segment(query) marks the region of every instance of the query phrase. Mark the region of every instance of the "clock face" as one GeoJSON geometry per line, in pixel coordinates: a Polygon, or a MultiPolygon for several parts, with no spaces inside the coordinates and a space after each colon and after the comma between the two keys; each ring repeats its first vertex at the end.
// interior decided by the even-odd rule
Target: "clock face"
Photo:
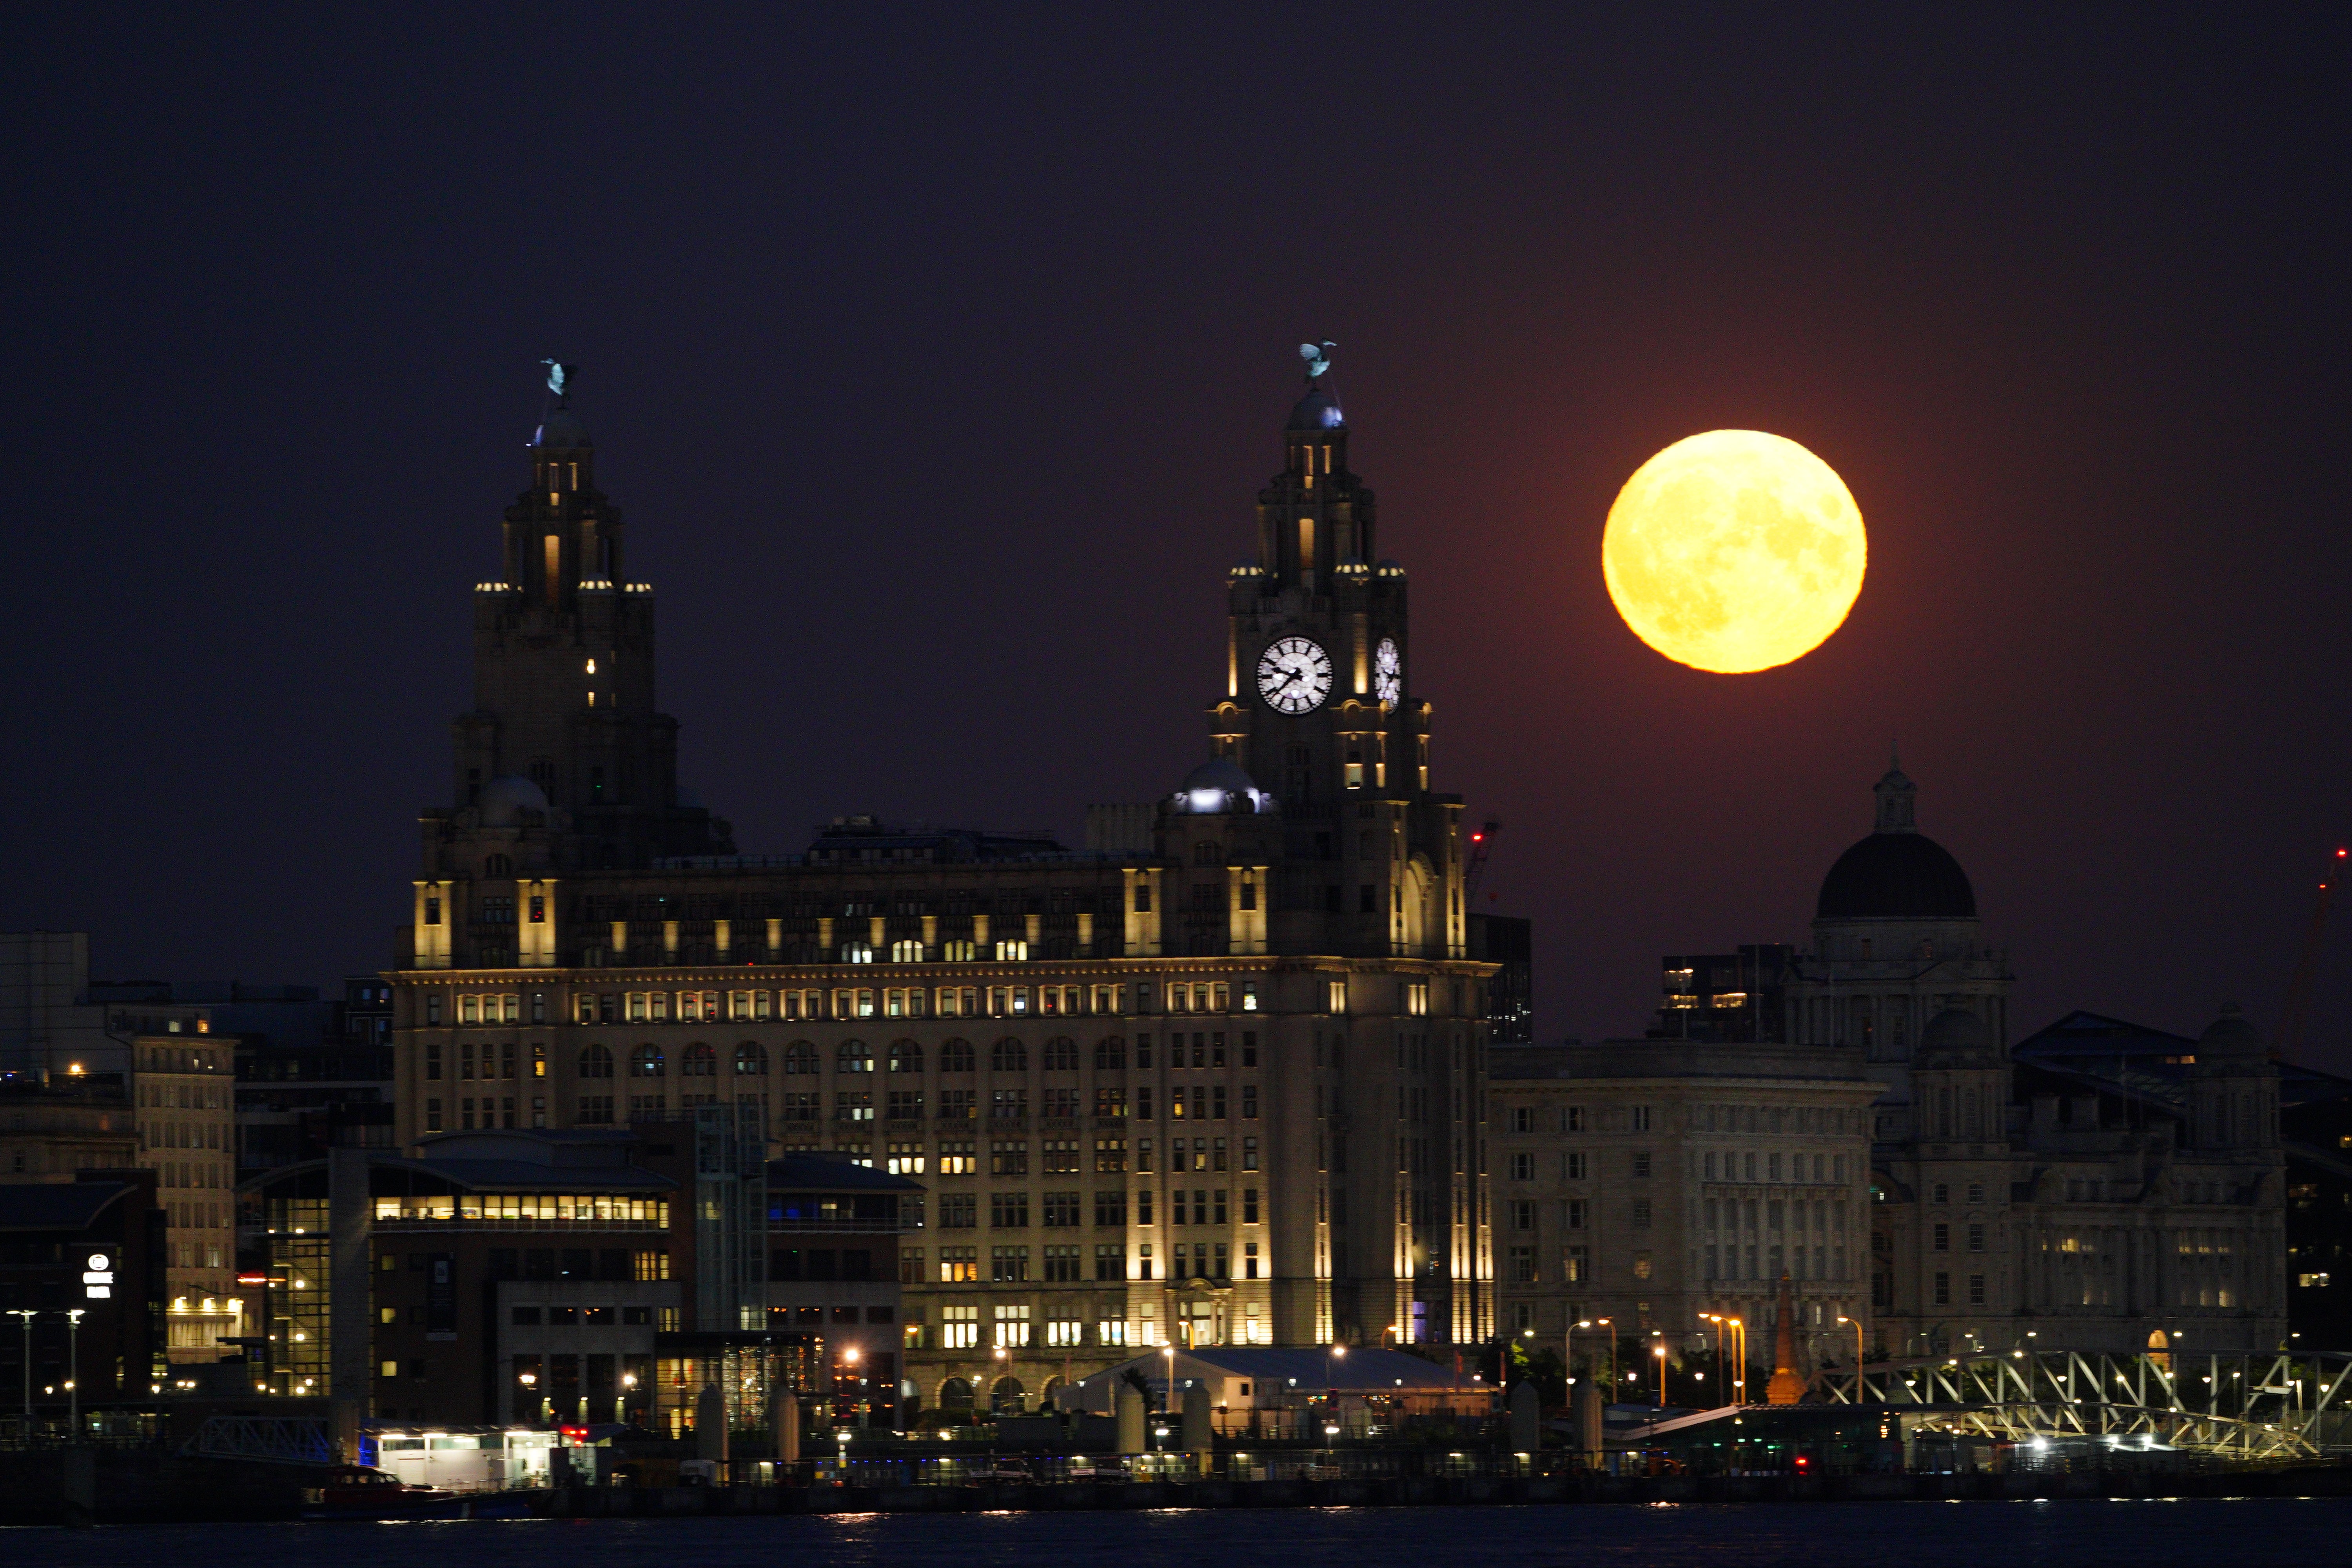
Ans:
{"type": "Polygon", "coordinates": [[[1267,646],[1256,664],[1257,689],[1268,706],[1287,715],[1307,712],[1321,705],[1332,689],[1333,669],[1329,656],[1311,639],[1288,636],[1267,646]]]}
{"type": "Polygon", "coordinates": [[[1400,702],[1402,690],[1402,666],[1399,649],[1393,638],[1382,638],[1376,647],[1373,661],[1373,682],[1378,700],[1392,708],[1400,702]]]}

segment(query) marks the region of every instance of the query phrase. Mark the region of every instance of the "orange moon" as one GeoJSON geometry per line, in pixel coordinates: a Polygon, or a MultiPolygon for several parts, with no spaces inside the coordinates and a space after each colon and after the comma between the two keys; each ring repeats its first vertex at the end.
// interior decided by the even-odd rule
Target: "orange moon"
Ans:
{"type": "Polygon", "coordinates": [[[1654,455],[1630,477],[1608,513],[1601,559],[1609,594],[1626,624],[1642,641],[1673,661],[1716,673],[1748,673],[1787,664],[1811,652],[1838,629],[1860,593],[1866,564],[1866,536],[1858,506],[1834,469],[1803,447],[1779,436],[1752,431],[1717,430],[1685,437],[1654,455]]]}

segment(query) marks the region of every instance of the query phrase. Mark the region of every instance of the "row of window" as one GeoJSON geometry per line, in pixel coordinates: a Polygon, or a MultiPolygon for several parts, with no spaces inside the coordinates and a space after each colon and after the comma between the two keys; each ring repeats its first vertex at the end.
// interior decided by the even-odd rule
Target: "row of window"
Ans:
{"type": "Polygon", "coordinates": [[[1782,1247],[1724,1246],[1719,1249],[1711,1244],[1703,1249],[1704,1278],[1708,1280],[1729,1279],[1772,1281],[1786,1273],[1798,1281],[1847,1279],[1847,1249],[1844,1246],[1796,1246],[1783,1250],[1782,1247]]]}
{"type": "MultiPolygon", "coordinates": [[[[1085,1194],[1077,1191],[1049,1191],[1041,1194],[1033,1209],[1032,1194],[1024,1191],[1003,1191],[986,1194],[989,1228],[1031,1229],[1034,1212],[1043,1228],[1076,1228],[1083,1223],[1085,1194]]],[[[1172,1188],[1167,1194],[1167,1221],[1172,1227],[1229,1226],[1237,1211],[1242,1225],[1260,1224],[1261,1205],[1257,1187],[1241,1188],[1238,1205],[1229,1202],[1229,1188],[1172,1188]]],[[[980,1222],[980,1194],[950,1192],[938,1198],[938,1225],[940,1229],[976,1228],[980,1222]]],[[[1129,1194],[1122,1188],[1095,1192],[1091,1206],[1093,1225],[1098,1228],[1125,1228],[1129,1223],[1129,1194]]],[[[1158,1188],[1137,1188],[1132,1196],[1135,1225],[1155,1226],[1158,1188]]]]}
{"type": "MultiPolygon", "coordinates": [[[[1854,1135],[1863,1131],[1862,1111],[1829,1107],[1780,1107],[1706,1104],[1690,1107],[1689,1128],[1696,1131],[1816,1135],[1854,1135]]],[[[1555,1116],[1546,1117],[1536,1105],[1512,1106],[1507,1113],[1510,1131],[1519,1134],[1647,1131],[1653,1128],[1653,1108],[1645,1103],[1621,1107],[1559,1106],[1555,1116]]]]}
{"type": "Polygon", "coordinates": [[[635,1227],[667,1228],[669,1205],[666,1198],[593,1194],[528,1194],[491,1193],[441,1195],[383,1196],[374,1199],[374,1219],[379,1223],[421,1223],[461,1221],[625,1225],[635,1227]]]}
{"type": "MultiPolygon", "coordinates": [[[[429,1081],[510,1080],[548,1076],[547,1047],[536,1044],[522,1048],[514,1042],[427,1042],[425,1047],[425,1078],[429,1081]]],[[[1255,1068],[1260,1056],[1256,1033],[1244,1030],[1230,1051],[1225,1031],[1204,1031],[1190,1035],[1168,1034],[1165,1063],[1171,1069],[1199,1068],[1255,1068]]],[[[925,1048],[913,1040],[893,1041],[880,1063],[867,1043],[852,1038],[835,1047],[834,1069],[842,1074],[868,1074],[884,1065],[891,1074],[916,1074],[925,1070],[925,1048]]],[[[1124,1037],[1108,1037],[1096,1042],[1089,1055],[1097,1071],[1155,1068],[1155,1048],[1151,1034],[1136,1037],[1131,1053],[1124,1037]]],[[[661,1046],[646,1043],[626,1050],[626,1073],[635,1079],[668,1077],[672,1058],[661,1046]]],[[[990,1045],[987,1060],[991,1072],[1024,1073],[1030,1069],[1031,1050],[1025,1041],[1005,1037],[990,1045]]],[[[1076,1072],[1083,1058],[1076,1041],[1057,1036],[1038,1047],[1037,1065],[1045,1072],[1076,1072]]],[[[686,1047],[677,1057],[677,1077],[718,1077],[721,1058],[716,1047],[698,1043],[686,1047]]],[[[950,1038],[939,1047],[937,1065],[942,1075],[978,1071],[980,1053],[969,1040],[950,1038]]],[[[593,1042],[577,1052],[576,1073],[584,1079],[615,1077],[617,1060],[611,1047],[593,1042]]],[[[824,1061],[816,1045],[796,1040],[780,1052],[785,1076],[817,1076],[824,1061]]],[[[768,1048],[756,1041],[735,1046],[730,1058],[735,1076],[765,1077],[771,1069],[768,1048]]]]}
{"type": "MultiPolygon", "coordinates": [[[[1225,1121],[1236,1107],[1239,1121],[1259,1119],[1258,1086],[1241,1085],[1237,1098],[1229,1096],[1226,1085],[1172,1086],[1167,1098],[1170,1121],[1225,1121]]],[[[813,1122],[823,1119],[822,1096],[815,1090],[783,1090],[774,1099],[778,1116],[786,1122],[813,1122]]],[[[834,1092],[834,1121],[867,1122],[876,1119],[877,1099],[875,1091],[845,1089],[834,1092]]],[[[992,1090],[987,1105],[988,1121],[1022,1121],[1030,1114],[1030,1097],[1024,1089],[992,1090]]],[[[974,1090],[948,1089],[938,1094],[938,1120],[950,1122],[979,1120],[981,1103],[974,1090]]],[[[1076,1120],[1086,1110],[1077,1089],[1047,1089],[1038,1100],[1039,1113],[1047,1120],[1076,1120]]],[[[882,1096],[881,1108],[888,1121],[898,1121],[922,1120],[927,1103],[924,1090],[890,1090],[882,1096]]],[[[1130,1112],[1127,1089],[1101,1086],[1095,1090],[1091,1107],[1097,1119],[1127,1119],[1130,1112]]],[[[1149,1086],[1134,1090],[1134,1121],[1155,1121],[1154,1093],[1149,1086]]]]}
{"type": "MultiPolygon", "coordinates": [[[[1166,1142],[1166,1169],[1170,1172],[1226,1172],[1229,1167],[1228,1137],[1174,1137],[1166,1142]]],[[[977,1140],[944,1140],[938,1144],[937,1174],[943,1176],[980,1174],[977,1140]]],[[[1029,1173],[1029,1145],[1026,1140],[991,1140],[988,1155],[990,1175],[1020,1175],[1029,1173]]],[[[1041,1142],[1041,1169],[1045,1174],[1078,1171],[1082,1145],[1076,1140],[1047,1139],[1041,1142]]],[[[1129,1169],[1129,1141],[1121,1136],[1093,1139],[1093,1168],[1097,1173],[1122,1173],[1129,1169]]],[[[919,1142],[891,1142],[887,1146],[888,1169],[895,1174],[924,1175],[925,1146],[919,1142]]],[[[1150,1137],[1134,1140],[1134,1171],[1152,1174],[1159,1154],[1150,1137]]],[[[1259,1169],[1259,1139],[1250,1134],[1239,1139],[1238,1169],[1250,1173],[1259,1169]]]]}
{"type": "MultiPolygon", "coordinates": [[[[1032,1247],[1022,1244],[993,1245],[983,1261],[977,1245],[939,1247],[936,1282],[942,1283],[1076,1283],[1088,1279],[1084,1247],[1074,1244],[1047,1244],[1038,1249],[1039,1273],[1031,1273],[1032,1247]]],[[[1220,1282],[1261,1279],[1263,1263],[1257,1241],[1239,1243],[1241,1273],[1234,1273],[1234,1242],[1173,1242],[1165,1257],[1167,1280],[1201,1279],[1220,1282]]],[[[1124,1243],[1096,1244],[1092,1250],[1092,1280],[1101,1283],[1162,1279],[1153,1243],[1139,1243],[1131,1261],[1124,1243]]],[[[901,1282],[911,1284],[930,1281],[922,1247],[900,1250],[901,1282]]],[[[943,1324],[957,1322],[957,1308],[944,1309],[943,1324]]],[[[1000,1312],[1017,1310],[1025,1321],[1027,1308],[998,1308],[1000,1312]]]]}
{"type": "Polygon", "coordinates": [[[655,1309],[649,1306],[622,1306],[518,1305],[510,1307],[510,1327],[607,1327],[652,1326],[655,1309]]]}
{"type": "MultiPolygon", "coordinates": [[[[1258,982],[1154,982],[1092,984],[792,988],[783,990],[582,992],[572,995],[571,1021],[576,1024],[661,1023],[888,1017],[1053,1016],[1253,1013],[1259,1010],[1258,982]]],[[[457,993],[451,998],[435,990],[424,998],[427,1026],[505,1024],[548,1021],[547,993],[457,993]]],[[[1401,984],[1400,1010],[1427,1012],[1427,982],[1401,984]]]]}

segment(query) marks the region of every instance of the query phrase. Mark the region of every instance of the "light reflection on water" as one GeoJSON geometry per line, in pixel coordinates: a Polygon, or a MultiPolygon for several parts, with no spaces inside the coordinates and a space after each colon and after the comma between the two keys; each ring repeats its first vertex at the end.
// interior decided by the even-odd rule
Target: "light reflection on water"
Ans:
{"type": "Polygon", "coordinates": [[[1056,1568],[1195,1568],[1204,1561],[1248,1568],[1272,1559],[1282,1568],[1363,1568],[1364,1563],[1440,1563],[1472,1568],[1580,1568],[1596,1563],[1648,1568],[2147,1568],[2244,1561],[2263,1568],[2338,1567],[2352,1539],[2352,1500],[1784,1504],[1008,1512],[746,1518],[218,1525],[65,1531],[0,1531],[0,1557],[13,1568],[297,1568],[331,1560],[334,1568],[452,1568],[451,1558],[488,1559],[510,1568],[774,1568],[780,1561],[856,1568],[1031,1568],[1048,1555],[1056,1568]]]}

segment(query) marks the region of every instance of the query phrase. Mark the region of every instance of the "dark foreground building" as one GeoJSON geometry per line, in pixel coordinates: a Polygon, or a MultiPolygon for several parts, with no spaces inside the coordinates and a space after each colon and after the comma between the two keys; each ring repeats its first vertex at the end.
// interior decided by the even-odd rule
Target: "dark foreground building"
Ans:
{"type": "Polygon", "coordinates": [[[732,1107],[613,1130],[492,1130],[426,1137],[415,1157],[354,1149],[261,1176],[246,1192],[267,1237],[266,1339],[255,1378],[275,1394],[358,1404],[361,1417],[460,1426],[628,1423],[667,1433],[687,1429],[704,1385],[718,1383],[738,1424],[758,1425],[775,1379],[834,1402],[838,1419],[887,1422],[897,1414],[899,1205],[917,1183],[827,1159],[766,1162],[756,1136],[740,1135],[732,1107]]]}
{"type": "Polygon", "coordinates": [[[21,1421],[27,1400],[36,1426],[59,1426],[77,1405],[85,1412],[111,1401],[144,1399],[160,1390],[167,1375],[164,1353],[164,1216],[156,1203],[153,1172],[131,1169],[82,1171],[73,1181],[0,1183],[0,1407],[21,1421]]]}

